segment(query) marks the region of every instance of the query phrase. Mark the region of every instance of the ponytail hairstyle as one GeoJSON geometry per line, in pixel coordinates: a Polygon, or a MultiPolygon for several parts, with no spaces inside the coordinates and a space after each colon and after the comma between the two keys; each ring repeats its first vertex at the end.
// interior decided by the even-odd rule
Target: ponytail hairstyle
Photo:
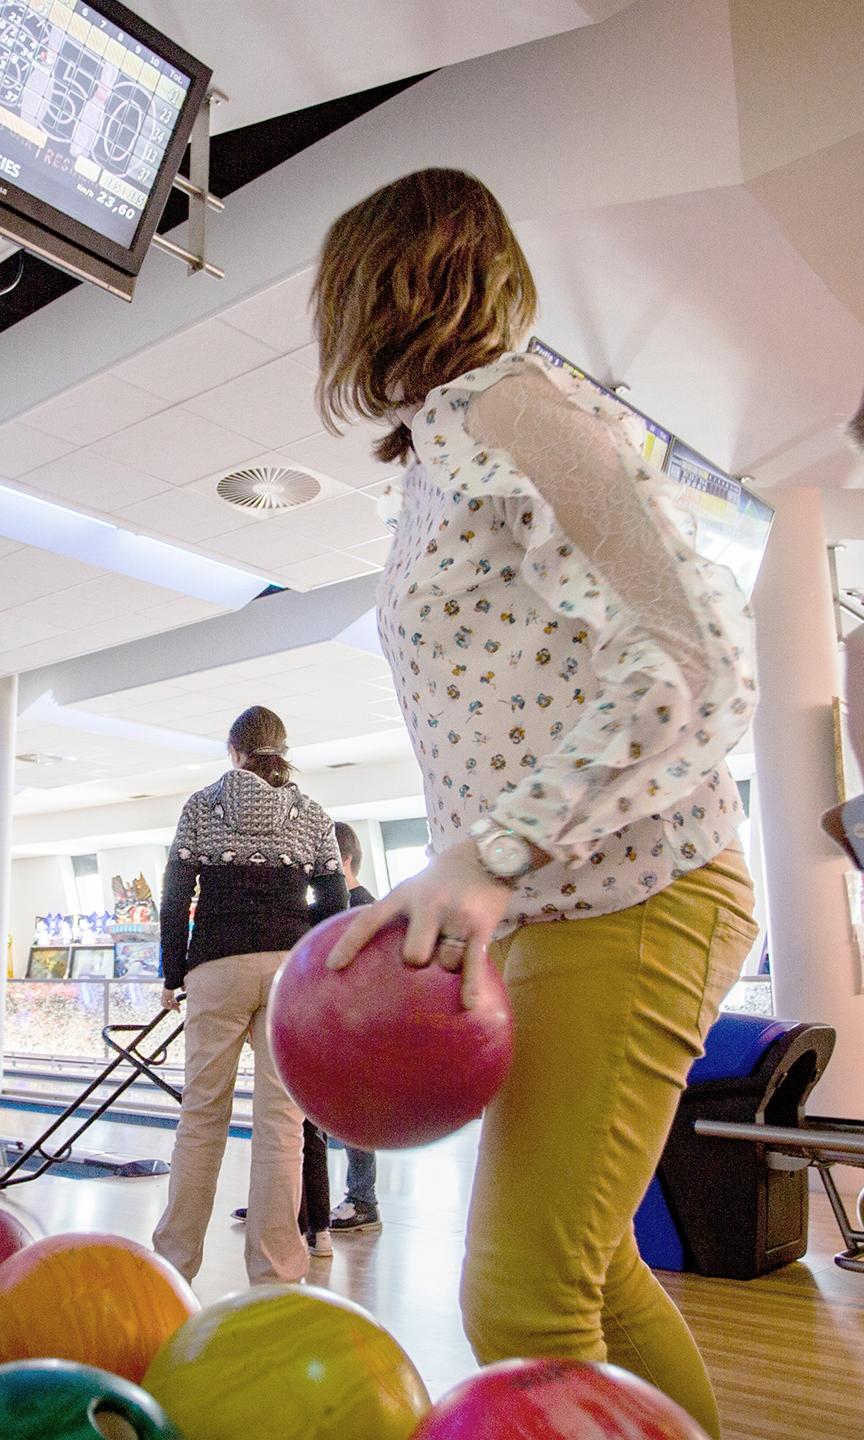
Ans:
{"type": "Polygon", "coordinates": [[[272,711],[265,707],[256,705],[247,709],[235,719],[229,732],[228,741],[235,751],[245,756],[242,768],[251,772],[275,788],[286,785],[291,779],[293,771],[285,753],[288,747],[286,729],[281,719],[272,711]]]}

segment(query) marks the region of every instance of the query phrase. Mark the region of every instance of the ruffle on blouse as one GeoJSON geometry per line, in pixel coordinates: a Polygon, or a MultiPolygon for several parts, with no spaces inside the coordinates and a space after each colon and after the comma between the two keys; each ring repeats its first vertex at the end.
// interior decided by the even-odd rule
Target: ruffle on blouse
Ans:
{"type": "Polygon", "coordinates": [[[558,858],[579,865],[591,853],[596,840],[640,819],[675,807],[716,770],[748,726],[756,701],[751,614],[731,571],[698,555],[693,520],[679,502],[679,488],[641,458],[639,434],[628,411],[533,355],[510,354],[431,392],[412,424],[415,451],[430,480],[443,490],[501,499],[514,536],[525,550],[520,576],[552,611],[566,618],[598,684],[579,707],[576,725],[515,789],[501,795],[492,812],[501,822],[526,835],[558,858]],[[574,453],[582,458],[569,469],[550,474],[550,457],[531,391],[536,385],[537,370],[577,409],[605,423],[597,471],[585,457],[585,425],[574,428],[574,453]],[[477,442],[466,426],[471,399],[503,379],[525,380],[525,409],[518,414],[521,469],[507,450],[477,442]],[[568,509],[582,506],[586,532],[595,531],[597,554],[580,548],[579,536],[564,533],[549,497],[566,496],[568,509]],[[650,568],[638,559],[648,524],[662,543],[661,563],[650,568]],[[618,462],[609,468],[609,436],[618,462]],[[615,542],[604,556],[604,539],[614,533],[615,542]]]}

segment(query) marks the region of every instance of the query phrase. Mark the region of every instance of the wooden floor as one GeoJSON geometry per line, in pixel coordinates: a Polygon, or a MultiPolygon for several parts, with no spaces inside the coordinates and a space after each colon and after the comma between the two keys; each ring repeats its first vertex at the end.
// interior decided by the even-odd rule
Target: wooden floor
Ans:
{"type": "MultiPolygon", "coordinates": [[[[864,1275],[843,1272],[832,1264],[840,1239],[823,1196],[813,1195],[811,1245],[806,1260],[758,1281],[743,1283],[667,1274],[660,1277],[682,1308],[704,1352],[721,1401],[725,1440],[864,1440],[864,1275]]],[[[435,1397],[475,1368],[460,1327],[456,1298],[464,1222],[477,1129],[471,1126],[453,1139],[425,1150],[379,1157],[379,1193],[385,1225],[379,1236],[337,1238],[333,1262],[313,1261],[311,1281],[334,1289],[368,1307],[408,1350],[435,1397]]],[[[77,1181],[45,1177],[2,1196],[40,1234],[75,1229],[112,1230],[147,1243],[164,1201],[167,1179],[77,1181]]],[[[230,1209],[244,1202],[249,1144],[230,1140],[203,1268],[195,1287],[204,1303],[245,1285],[242,1227],[230,1223],[230,1209]]],[[[172,1132],[103,1122],[87,1134],[90,1147],[139,1156],[170,1156],[172,1132]]],[[[27,1138],[41,1130],[45,1118],[0,1107],[0,1135],[27,1138]]],[[[330,1152],[334,1202],[341,1198],[345,1161],[341,1152],[330,1152]]]]}

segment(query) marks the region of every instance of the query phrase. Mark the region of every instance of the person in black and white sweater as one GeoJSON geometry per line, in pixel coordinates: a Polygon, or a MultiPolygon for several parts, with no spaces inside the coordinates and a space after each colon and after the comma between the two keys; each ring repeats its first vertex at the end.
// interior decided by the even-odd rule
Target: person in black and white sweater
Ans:
{"type": "Polygon", "coordinates": [[[177,990],[186,989],[186,1076],[166,1208],[154,1234],[154,1247],[190,1281],[199,1270],[229,1126],[239,1058],[247,1032],[251,1035],[255,1058],[249,1211],[246,1235],[246,1263],[250,1284],[297,1281],[307,1272],[308,1253],[296,1221],[300,1200],[303,1116],[277,1078],[266,1041],[266,1007],[271,984],[283,957],[313,924],[347,907],[348,896],[332,820],[291,781],[285,726],[271,710],[255,705],[241,714],[231,727],[228,746],[233,768],[214,784],[192,795],[183,808],[165,873],[161,919],[164,1006],[178,1009],[177,990]],[[190,928],[190,915],[197,886],[198,896],[190,928]]]}

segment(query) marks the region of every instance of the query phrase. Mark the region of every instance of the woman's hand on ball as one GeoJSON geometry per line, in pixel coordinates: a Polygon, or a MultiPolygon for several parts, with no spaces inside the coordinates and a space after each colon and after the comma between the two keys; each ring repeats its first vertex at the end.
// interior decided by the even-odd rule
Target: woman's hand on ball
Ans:
{"type": "Polygon", "coordinates": [[[447,969],[462,971],[462,1002],[466,1009],[472,1008],[477,999],[484,954],[507,910],[511,894],[506,886],[492,878],[480,862],[473,840],[458,843],[433,860],[423,872],[396,887],[386,898],[362,909],[334,947],[326,963],[329,969],[341,969],[352,963],[359,951],[390,921],[400,916],[407,917],[408,927],[403,948],[403,963],[420,968],[435,961],[447,969]],[[450,943],[440,944],[445,935],[450,943]]]}

